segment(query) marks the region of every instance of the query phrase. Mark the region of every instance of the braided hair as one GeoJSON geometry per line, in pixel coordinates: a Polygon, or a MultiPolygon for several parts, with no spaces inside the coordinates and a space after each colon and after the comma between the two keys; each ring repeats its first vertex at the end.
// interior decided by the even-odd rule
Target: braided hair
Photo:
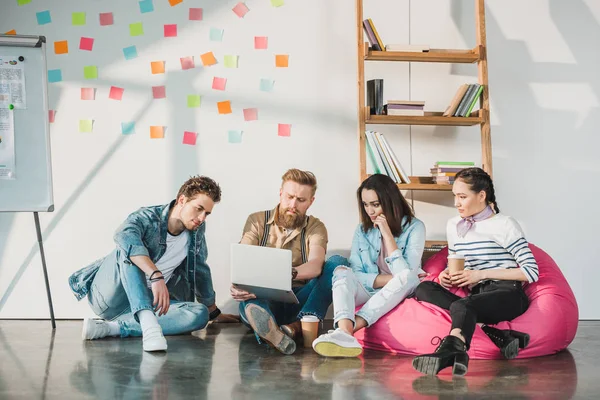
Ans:
{"type": "Polygon", "coordinates": [[[486,200],[489,205],[491,205],[496,214],[500,212],[497,204],[493,182],[489,174],[482,169],[477,167],[473,167],[471,168],[467,168],[460,171],[456,174],[455,179],[456,180],[460,179],[470,186],[470,190],[478,194],[481,191],[485,191],[486,195],[486,200]]]}

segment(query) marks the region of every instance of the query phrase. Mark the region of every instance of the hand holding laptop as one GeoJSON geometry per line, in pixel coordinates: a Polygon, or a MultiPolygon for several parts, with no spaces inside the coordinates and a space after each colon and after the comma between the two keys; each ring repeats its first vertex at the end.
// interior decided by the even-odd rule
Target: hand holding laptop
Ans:
{"type": "Polygon", "coordinates": [[[230,290],[231,297],[235,300],[239,302],[254,299],[257,297],[255,295],[244,290],[239,288],[232,284],[230,290]]]}

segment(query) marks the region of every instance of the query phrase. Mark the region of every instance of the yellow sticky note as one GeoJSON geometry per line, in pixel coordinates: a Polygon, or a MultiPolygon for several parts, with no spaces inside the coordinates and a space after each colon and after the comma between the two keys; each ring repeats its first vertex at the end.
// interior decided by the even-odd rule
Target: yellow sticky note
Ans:
{"type": "Polygon", "coordinates": [[[164,127],[162,126],[150,126],[150,138],[153,139],[160,139],[164,138],[164,127]]]}
{"type": "Polygon", "coordinates": [[[129,25],[130,31],[130,35],[133,36],[140,36],[144,34],[143,26],[142,22],[137,22],[139,23],[133,23],[129,25]]]}
{"type": "Polygon", "coordinates": [[[217,61],[213,53],[211,52],[207,52],[209,53],[202,54],[201,57],[202,62],[204,66],[208,66],[213,65],[217,63],[217,61]]]}
{"type": "Polygon", "coordinates": [[[151,62],[151,68],[152,74],[160,74],[165,73],[165,62],[163,61],[153,61],[155,62],[151,62]]]}
{"type": "Polygon", "coordinates": [[[67,54],[68,52],[68,41],[64,40],[65,41],[55,41],[54,44],[54,48],[55,54],[67,54]]]}
{"type": "Polygon", "coordinates": [[[219,114],[228,114],[232,113],[231,104],[231,103],[232,102],[228,101],[217,102],[218,110],[219,114]]]}
{"type": "Polygon", "coordinates": [[[87,119],[85,120],[80,120],[79,123],[79,132],[82,133],[91,133],[93,130],[93,120],[91,119],[87,119]]]}
{"type": "Polygon", "coordinates": [[[275,58],[276,67],[280,67],[287,68],[288,66],[289,60],[289,56],[287,55],[279,54],[275,56],[276,60],[275,58]]]}

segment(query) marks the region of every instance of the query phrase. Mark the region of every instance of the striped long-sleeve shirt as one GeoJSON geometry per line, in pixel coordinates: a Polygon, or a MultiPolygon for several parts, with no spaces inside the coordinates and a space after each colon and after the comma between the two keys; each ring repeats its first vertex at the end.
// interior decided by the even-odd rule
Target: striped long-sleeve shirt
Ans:
{"type": "Polygon", "coordinates": [[[465,268],[481,270],[490,269],[500,269],[521,268],[529,283],[539,280],[538,264],[529,248],[522,229],[514,218],[499,213],[490,218],[482,221],[476,222],[462,239],[457,235],[457,225],[461,218],[457,217],[450,219],[447,224],[447,237],[449,251],[465,255],[465,268]]]}

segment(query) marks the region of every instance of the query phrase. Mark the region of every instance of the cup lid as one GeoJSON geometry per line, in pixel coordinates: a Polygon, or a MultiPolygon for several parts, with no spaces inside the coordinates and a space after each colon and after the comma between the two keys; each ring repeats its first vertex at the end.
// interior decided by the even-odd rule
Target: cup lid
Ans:
{"type": "Polygon", "coordinates": [[[308,322],[319,322],[319,318],[315,316],[310,315],[306,315],[302,317],[301,321],[308,322]]]}

